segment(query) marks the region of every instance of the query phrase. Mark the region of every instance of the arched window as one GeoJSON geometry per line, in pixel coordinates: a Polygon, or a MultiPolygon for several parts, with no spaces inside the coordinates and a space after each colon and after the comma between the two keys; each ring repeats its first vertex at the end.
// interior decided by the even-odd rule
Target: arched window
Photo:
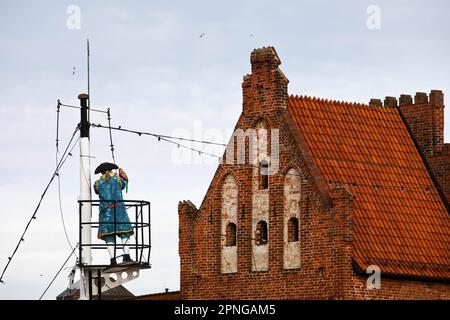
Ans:
{"type": "Polygon", "coordinates": [[[255,239],[256,245],[262,245],[267,244],[268,240],[267,224],[268,223],[262,220],[258,222],[256,226],[255,239]]]}
{"type": "Polygon", "coordinates": [[[226,227],[226,242],[225,246],[232,247],[232,246],[236,246],[236,231],[237,233],[236,225],[233,223],[228,223],[228,224],[226,227]]]}
{"type": "Polygon", "coordinates": [[[300,233],[301,223],[300,217],[301,189],[302,178],[300,173],[296,169],[292,168],[286,174],[284,186],[284,232],[283,236],[284,240],[284,262],[283,267],[286,269],[297,269],[301,267],[301,248],[300,244],[301,237],[300,233]]]}
{"type": "Polygon", "coordinates": [[[237,221],[238,199],[238,187],[235,178],[229,173],[224,179],[222,187],[222,195],[221,225],[219,237],[221,248],[221,272],[225,274],[233,273],[237,273],[237,238],[236,240],[237,232],[237,221]]]}
{"type": "Polygon", "coordinates": [[[269,179],[268,170],[268,163],[266,160],[262,160],[259,165],[260,184],[260,190],[264,190],[268,189],[268,183],[269,185],[268,177],[269,179]]]}
{"type": "Polygon", "coordinates": [[[293,217],[289,219],[288,224],[288,242],[294,242],[299,241],[299,222],[297,218],[295,217],[293,217]]]}

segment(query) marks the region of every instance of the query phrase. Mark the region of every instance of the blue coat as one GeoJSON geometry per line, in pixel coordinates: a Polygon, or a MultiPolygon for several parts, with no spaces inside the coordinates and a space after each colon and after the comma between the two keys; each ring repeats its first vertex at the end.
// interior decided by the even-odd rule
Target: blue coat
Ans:
{"type": "Polygon", "coordinates": [[[133,229],[128,216],[123,202],[110,202],[110,200],[123,200],[122,191],[126,185],[126,180],[116,174],[104,174],[94,183],[94,190],[96,194],[98,194],[101,201],[99,205],[99,221],[98,238],[103,240],[105,236],[123,233],[134,234],[133,229]],[[116,216],[116,221],[118,224],[114,225],[114,216],[116,216]]]}

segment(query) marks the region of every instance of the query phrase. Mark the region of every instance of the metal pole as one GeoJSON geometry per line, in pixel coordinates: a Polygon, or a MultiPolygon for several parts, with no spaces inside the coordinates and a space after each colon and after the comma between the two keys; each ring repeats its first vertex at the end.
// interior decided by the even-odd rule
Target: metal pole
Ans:
{"type": "Polygon", "coordinates": [[[99,268],[97,272],[98,283],[97,287],[99,288],[97,290],[98,300],[101,300],[102,286],[102,282],[101,271],[99,268]]]}
{"type": "Polygon", "coordinates": [[[89,293],[89,300],[93,300],[92,283],[92,271],[88,271],[88,279],[89,285],[88,284],[89,291],[88,289],[89,293]]]}
{"type": "MultiPolygon", "coordinates": [[[[136,228],[135,243],[136,246],[135,251],[135,256],[136,262],[138,259],[138,248],[139,228],[138,221],[139,223],[138,216],[138,209],[136,204],[135,206],[135,230],[136,228]]],[[[139,262],[140,264],[140,261],[139,262]]]]}
{"type": "MultiPolygon", "coordinates": [[[[139,260],[139,264],[141,264],[144,251],[144,243],[145,245],[144,238],[144,229],[142,229],[141,236],[141,252],[139,260]]],[[[141,227],[144,228],[144,221],[143,219],[144,215],[143,206],[143,202],[140,202],[140,209],[141,227]]]]}
{"type": "MultiPolygon", "coordinates": [[[[91,95],[90,94],[90,52],[89,43],[89,39],[87,39],[87,87],[88,95],[89,97],[87,106],[90,108],[90,99],[91,95]]],[[[88,110],[88,120],[90,123],[90,110],[88,110]]]]}
{"type": "Polygon", "coordinates": [[[84,202],[81,208],[81,218],[80,225],[82,237],[82,243],[80,242],[82,249],[80,258],[81,272],[80,291],[80,300],[86,300],[91,289],[91,282],[87,280],[89,278],[87,270],[82,266],[86,265],[90,265],[92,261],[91,250],[91,226],[92,206],[90,201],[92,200],[91,189],[90,160],[90,149],[89,132],[88,111],[89,113],[88,102],[89,96],[86,94],[80,94],[78,97],[80,101],[81,110],[80,133],[80,200],[88,200],[84,202]],[[81,222],[86,223],[88,224],[81,224],[81,222]]]}
{"type": "Polygon", "coordinates": [[[148,202],[148,237],[149,249],[148,251],[147,262],[150,263],[151,245],[151,204],[152,203],[148,202]]]}
{"type": "Polygon", "coordinates": [[[116,250],[117,250],[116,245],[117,229],[116,211],[116,200],[113,200],[114,210],[114,257],[115,259],[117,255],[116,250]]]}

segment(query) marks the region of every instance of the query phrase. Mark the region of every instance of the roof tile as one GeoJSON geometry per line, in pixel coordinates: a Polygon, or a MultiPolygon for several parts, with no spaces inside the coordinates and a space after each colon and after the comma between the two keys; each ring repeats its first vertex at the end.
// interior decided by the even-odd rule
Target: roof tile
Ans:
{"type": "Polygon", "coordinates": [[[288,100],[288,109],[298,128],[303,134],[312,158],[330,186],[345,184],[352,193],[356,195],[354,205],[354,251],[353,258],[360,268],[365,269],[372,264],[378,265],[383,272],[398,275],[403,275],[450,279],[450,217],[402,120],[396,108],[392,108],[326,100],[300,96],[291,96],[288,100]]]}

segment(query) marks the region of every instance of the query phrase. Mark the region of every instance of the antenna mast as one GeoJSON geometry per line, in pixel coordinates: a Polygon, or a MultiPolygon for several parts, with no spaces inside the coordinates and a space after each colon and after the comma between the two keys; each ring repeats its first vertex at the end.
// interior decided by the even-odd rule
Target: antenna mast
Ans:
{"type": "MultiPolygon", "coordinates": [[[[77,97],[80,99],[81,112],[80,131],[80,195],[79,200],[92,201],[91,186],[90,159],[90,91],[89,58],[90,54],[89,49],[89,39],[87,39],[87,86],[88,94],[81,94],[77,97]]],[[[83,265],[90,265],[92,262],[91,247],[83,247],[83,244],[91,244],[91,227],[92,207],[90,201],[82,204],[81,212],[80,231],[84,243],[80,243],[80,255],[79,259],[80,269],[80,299],[85,300],[88,298],[89,292],[92,292],[92,284],[88,276],[88,270],[83,267],[83,265]],[[82,222],[86,222],[87,224],[83,226],[82,222]]]]}
{"type": "Polygon", "coordinates": [[[88,106],[88,121],[90,121],[90,103],[91,99],[90,90],[90,51],[89,42],[89,38],[87,38],[87,93],[89,97],[88,102],[87,100],[88,106]]]}

